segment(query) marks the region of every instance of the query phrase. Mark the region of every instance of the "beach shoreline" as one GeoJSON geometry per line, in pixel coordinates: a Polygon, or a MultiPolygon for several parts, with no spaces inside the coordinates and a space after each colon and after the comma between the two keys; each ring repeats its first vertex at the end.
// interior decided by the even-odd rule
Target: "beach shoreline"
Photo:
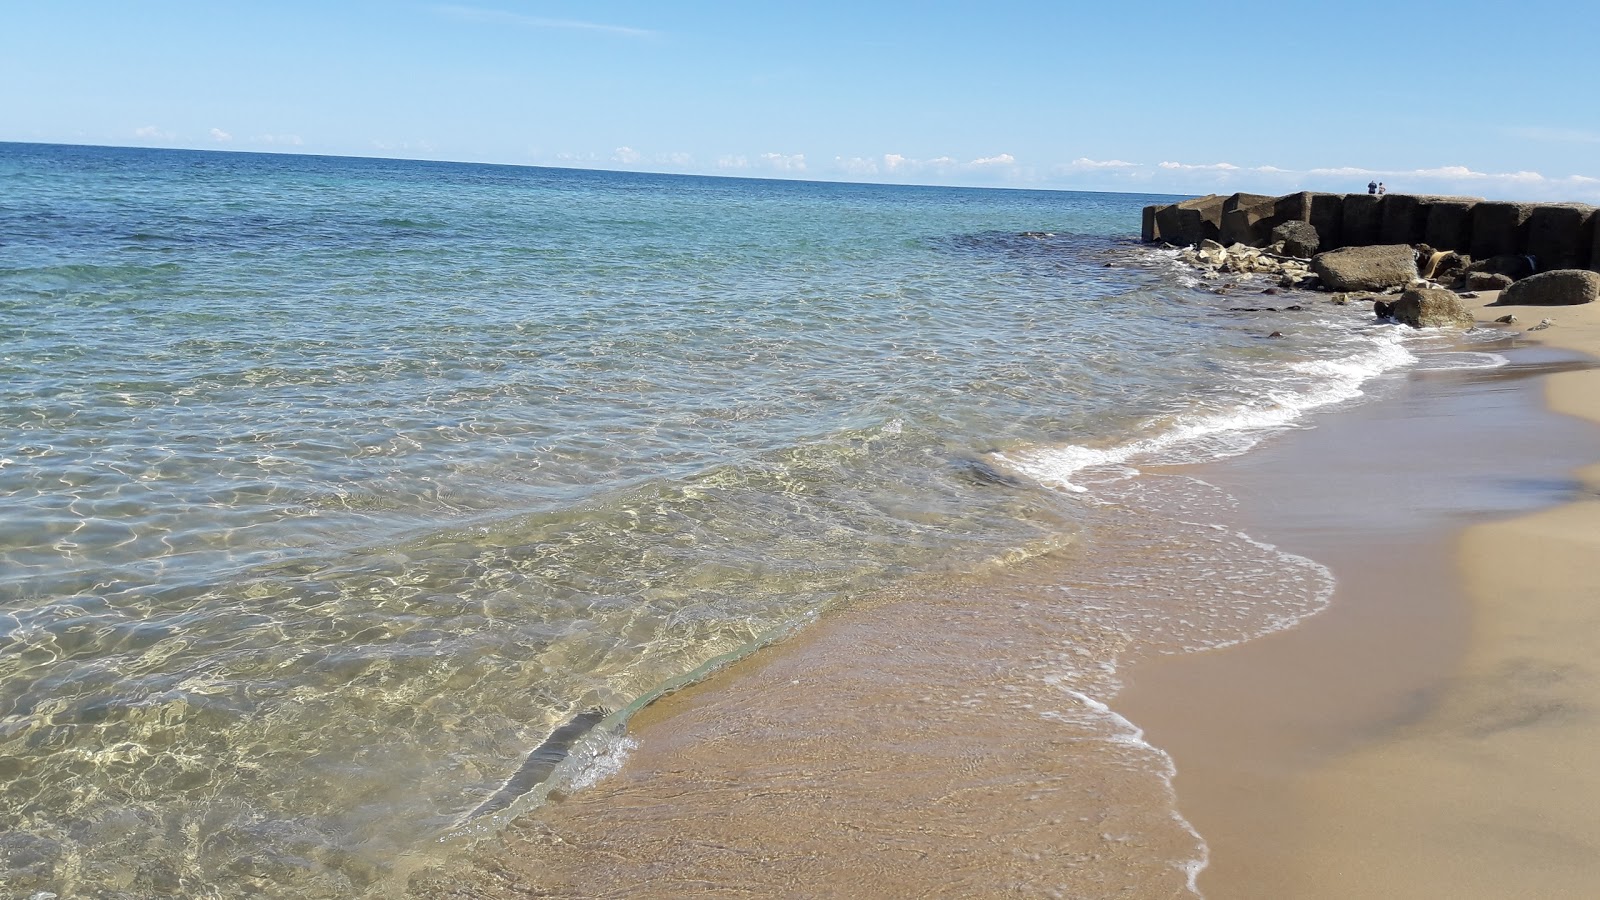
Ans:
{"type": "MultiPolygon", "coordinates": [[[[1600,536],[1591,422],[1600,421],[1595,389],[1600,373],[1582,361],[1600,351],[1600,311],[1581,307],[1519,308],[1495,306],[1492,293],[1471,304],[1480,324],[1511,312],[1530,323],[1549,315],[1557,325],[1533,335],[1535,357],[1569,362],[1526,365],[1528,378],[1462,397],[1519,407],[1531,419],[1521,436],[1475,433],[1458,410],[1432,431],[1434,453],[1405,468],[1427,481],[1438,464],[1475,469],[1474,478],[1522,482],[1530,508],[1472,512],[1454,524],[1436,515],[1384,540],[1331,528],[1307,538],[1341,583],[1329,611],[1292,631],[1219,653],[1167,658],[1133,671],[1131,688],[1117,702],[1176,758],[1180,804],[1212,845],[1212,863],[1199,883],[1213,897],[1579,897],[1600,883],[1600,833],[1589,810],[1600,792],[1580,761],[1594,739],[1596,612],[1584,601],[1600,595],[1600,581],[1583,569],[1600,536]],[[1556,443],[1542,446],[1525,439],[1555,427],[1556,443]]],[[[1385,467],[1359,463],[1331,476],[1374,502],[1403,486],[1385,481],[1385,467]]],[[[1258,500],[1254,507],[1267,535],[1295,527],[1296,514],[1258,500]]],[[[1397,421],[1368,428],[1370,440],[1417,430],[1415,423],[1397,421]]]]}
{"type": "MultiPolygon", "coordinates": [[[[1112,794],[1119,809],[1143,790],[1151,807],[1174,803],[1171,784],[1121,783],[1068,796],[1091,762],[1073,755],[1073,735],[1030,734],[1004,702],[961,734],[918,725],[938,709],[937,695],[991,679],[1020,636],[1057,625],[1034,617],[1026,598],[1039,584],[984,583],[983,599],[1006,598],[1009,633],[984,627],[996,608],[958,590],[844,611],[778,646],[757,653],[640,711],[628,727],[638,746],[621,772],[598,786],[520,818],[498,840],[477,849],[467,875],[415,882],[418,895],[461,888],[488,895],[531,890],[567,895],[729,888],[781,895],[848,885],[861,892],[980,892],[997,884],[1039,891],[1042,873],[1126,866],[1130,884],[1164,884],[1162,897],[1209,891],[1209,896],[1354,896],[1384,887],[1381,880],[1353,884],[1326,874],[1349,869],[1350,855],[1304,852],[1330,828],[1354,829],[1383,810],[1387,788],[1360,806],[1344,784],[1338,814],[1316,804],[1325,774],[1431,719],[1455,689],[1456,673],[1483,639],[1460,599],[1474,588],[1455,573],[1455,546],[1462,523],[1549,506],[1565,496],[1561,453],[1530,469],[1532,486],[1512,484],[1416,515],[1369,513],[1408,488],[1436,497],[1536,444],[1553,441],[1581,456],[1581,427],[1542,409],[1543,380],[1586,374],[1578,353],[1523,348],[1504,370],[1409,375],[1425,380],[1413,401],[1439,404],[1439,420],[1407,404],[1410,394],[1332,411],[1313,429],[1291,433],[1241,458],[1169,470],[1214,480],[1239,495],[1259,536],[1330,565],[1340,583],[1331,608],[1287,630],[1215,652],[1135,657],[1125,668],[1127,687],[1105,711],[1126,725],[1125,743],[1148,748],[1147,764],[1175,766],[1177,819],[1160,848],[1124,845],[1115,815],[1090,831],[1063,823],[1088,821],[1112,794]],[[1377,435],[1410,447],[1468,442],[1485,421],[1498,421],[1505,440],[1420,481],[1402,465],[1377,480],[1361,444],[1377,435]],[[949,830],[946,805],[963,796],[977,802],[954,819],[982,824],[949,830]],[[723,821],[673,815],[676,807],[727,811],[723,821]],[[1412,600],[1399,607],[1378,602],[1398,589],[1412,600]]],[[[1573,327],[1574,349],[1592,346],[1573,327]]],[[[1502,310],[1478,309],[1484,322],[1502,310]]],[[[1118,766],[1093,769],[1102,780],[1118,766]]]]}

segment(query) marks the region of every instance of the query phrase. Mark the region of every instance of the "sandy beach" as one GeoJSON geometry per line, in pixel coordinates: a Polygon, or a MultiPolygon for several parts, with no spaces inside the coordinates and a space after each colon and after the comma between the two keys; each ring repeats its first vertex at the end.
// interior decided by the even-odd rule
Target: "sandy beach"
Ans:
{"type": "MultiPolygon", "coordinates": [[[[1521,308],[1494,306],[1491,294],[1475,303],[1480,323],[1514,312],[1524,327],[1548,316],[1555,326],[1514,339],[1544,346],[1531,362],[1484,374],[1492,390],[1467,384],[1445,408],[1389,408],[1389,419],[1329,423],[1327,430],[1343,452],[1317,454],[1323,488],[1264,502],[1253,492],[1260,527],[1328,563],[1341,582],[1330,609],[1293,631],[1220,653],[1162,659],[1140,670],[1118,703],[1175,757],[1182,808],[1211,844],[1212,861],[1199,883],[1211,897],[1589,897],[1600,882],[1600,780],[1589,764],[1597,736],[1596,611],[1600,582],[1589,564],[1600,540],[1594,461],[1597,372],[1558,352],[1600,350],[1600,310],[1585,307],[1521,308]],[[1504,483],[1501,511],[1473,490],[1504,483]],[[1564,427],[1534,409],[1535,403],[1571,416],[1564,427]],[[1400,479],[1373,459],[1399,460],[1400,479]],[[1544,505],[1515,516],[1517,503],[1544,505]]],[[[1252,460],[1239,477],[1258,481],[1273,468],[1306,464],[1281,445],[1252,460]]]]}
{"type": "Polygon", "coordinates": [[[904,595],[826,615],[814,629],[647,707],[629,725],[634,751],[617,775],[515,821],[500,838],[478,846],[465,869],[413,881],[416,896],[677,896],[710,892],[762,896],[1190,896],[1189,875],[1206,897],[1579,897],[1600,881],[1600,832],[1590,805],[1600,797],[1600,776],[1586,767],[1596,739],[1597,576],[1584,567],[1600,540],[1595,468],[1572,474],[1593,460],[1600,391],[1584,353],[1600,348],[1600,310],[1477,308],[1483,323],[1512,310],[1524,322],[1488,348],[1513,360],[1499,369],[1412,372],[1395,395],[1336,411],[1241,458],[1163,473],[1199,476],[1239,497],[1241,522],[1256,536],[1326,565],[1338,581],[1329,609],[1289,630],[1215,652],[1136,655],[1111,706],[1128,729],[1116,752],[1043,716],[1024,663],[1096,635],[1063,635],[1038,592],[1084,560],[1042,561],[972,587],[948,582],[908,585],[904,595]],[[1178,774],[1171,784],[1138,776],[1169,754],[1178,774]],[[1174,803],[1183,818],[1156,825],[1143,815],[1174,803]],[[1548,315],[1557,325],[1529,336],[1519,329],[1548,315]]]}
{"type": "MultiPolygon", "coordinates": [[[[1171,672],[1153,672],[1127,699],[1160,740],[1169,722],[1184,808],[1211,841],[1214,864],[1200,883],[1214,897],[1591,897],[1600,885],[1600,774],[1592,764],[1600,735],[1600,609],[1600,577],[1591,563],[1600,547],[1600,467],[1593,466],[1595,431],[1578,428],[1563,445],[1500,446],[1486,478],[1544,479],[1551,497],[1565,495],[1562,504],[1474,525],[1406,567],[1467,603],[1461,634],[1432,642],[1440,649],[1460,639],[1459,655],[1419,668],[1408,678],[1393,678],[1397,652],[1428,643],[1425,630],[1386,648],[1373,625],[1406,633],[1379,604],[1427,595],[1350,581],[1347,602],[1274,647],[1270,641],[1229,654],[1175,660],[1171,672]],[[1252,714],[1270,710],[1264,745],[1244,747],[1213,726],[1194,727],[1194,715],[1163,715],[1157,693],[1188,684],[1190,701],[1223,716],[1246,684],[1264,684],[1252,714]],[[1366,702],[1364,732],[1348,729],[1349,746],[1295,737],[1329,711],[1319,698],[1358,691],[1374,670],[1385,674],[1390,696],[1366,702]],[[1564,460],[1574,466],[1563,473],[1529,471],[1564,460]],[[1251,770],[1225,758],[1232,752],[1265,768],[1251,770]],[[1340,681],[1303,684],[1308,670],[1340,681]],[[1410,684],[1410,696],[1392,688],[1410,684]]],[[[1600,310],[1589,307],[1521,308],[1490,306],[1486,296],[1475,313],[1483,323],[1511,311],[1527,326],[1549,316],[1556,325],[1528,336],[1545,346],[1593,354],[1600,349],[1600,310]]],[[[1600,422],[1600,370],[1554,371],[1537,379],[1539,399],[1574,422],[1600,422]]],[[[1449,453],[1471,456],[1496,438],[1463,434],[1449,453]]],[[[1364,564],[1389,571],[1405,560],[1380,552],[1364,564]]],[[[1361,568],[1333,564],[1342,579],[1361,568]]]]}

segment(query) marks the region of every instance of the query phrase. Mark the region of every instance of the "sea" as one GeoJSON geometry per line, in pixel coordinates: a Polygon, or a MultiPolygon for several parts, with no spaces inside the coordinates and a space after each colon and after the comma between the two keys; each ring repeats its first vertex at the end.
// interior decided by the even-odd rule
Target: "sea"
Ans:
{"type": "MultiPolygon", "coordinates": [[[[1124,194],[777,181],[400,160],[0,143],[0,884],[14,897],[392,897],[404,877],[537,810],[554,788],[578,792],[627,762],[627,718],[658,695],[841,610],[945,577],[978,584],[1044,557],[1078,559],[1101,574],[1051,596],[1054,614],[1114,640],[1060,659],[1084,674],[1052,681],[1088,709],[1110,702],[1116,663],[1131,641],[1185,653],[1289,627],[1326,604],[1333,581],[1323,567],[1232,530],[1225,498],[1199,480],[1142,477],[1146,469],[1230,457],[1376,393],[1409,369],[1502,363],[1447,336],[1375,321],[1370,309],[1237,276],[1206,278],[1137,236],[1141,206],[1175,198],[1124,194]]],[[[1169,861],[1180,890],[1204,859],[1198,834],[1191,852],[1169,861]]],[[[1171,777],[1161,753],[1144,748],[1151,779],[1171,777]]]]}

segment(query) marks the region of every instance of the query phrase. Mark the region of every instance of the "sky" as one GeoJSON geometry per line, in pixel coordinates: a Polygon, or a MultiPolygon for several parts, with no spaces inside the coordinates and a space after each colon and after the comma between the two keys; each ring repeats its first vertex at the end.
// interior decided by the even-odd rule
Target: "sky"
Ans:
{"type": "Polygon", "coordinates": [[[410,158],[753,177],[1187,194],[1308,190],[1361,191],[1373,179],[1395,192],[1464,194],[1493,199],[1600,201],[1600,95],[1592,81],[1600,2],[1416,2],[1032,2],[598,2],[343,0],[258,2],[0,0],[0,140],[410,158]]]}

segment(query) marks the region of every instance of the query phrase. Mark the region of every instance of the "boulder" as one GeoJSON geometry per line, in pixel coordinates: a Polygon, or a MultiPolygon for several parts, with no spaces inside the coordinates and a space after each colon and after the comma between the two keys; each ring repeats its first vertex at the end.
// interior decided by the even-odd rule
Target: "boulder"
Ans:
{"type": "Polygon", "coordinates": [[[1320,245],[1320,236],[1316,228],[1308,222],[1300,221],[1290,221],[1277,225],[1271,232],[1272,242],[1282,242],[1282,255],[1306,259],[1315,255],[1320,245]]]}
{"type": "Polygon", "coordinates": [[[1420,275],[1442,283],[1448,283],[1465,273],[1472,262],[1470,257],[1454,251],[1435,251],[1427,260],[1419,263],[1420,275]]]}
{"type": "Polygon", "coordinates": [[[1537,271],[1584,268],[1589,266],[1595,208],[1580,204],[1554,204],[1535,207],[1527,219],[1526,252],[1535,259],[1537,271]]]}
{"type": "Polygon", "coordinates": [[[1241,193],[1237,193],[1224,200],[1221,229],[1221,241],[1225,244],[1239,243],[1254,247],[1260,247],[1267,243],[1271,228],[1279,222],[1276,197],[1241,193]]]}
{"type": "Polygon", "coordinates": [[[1311,224],[1318,232],[1321,249],[1334,249],[1342,245],[1341,232],[1343,195],[1313,192],[1301,192],[1279,198],[1277,205],[1278,217],[1283,221],[1302,221],[1311,224]]]}
{"type": "Polygon", "coordinates": [[[1600,297],[1600,273],[1583,270],[1555,270],[1534,275],[1513,284],[1500,295],[1499,303],[1507,305],[1573,305],[1593,302],[1600,297]]]}
{"type": "Polygon", "coordinates": [[[1462,284],[1464,289],[1470,291],[1497,291],[1506,289],[1513,284],[1513,279],[1504,274],[1485,272],[1468,272],[1464,276],[1462,284]]]}
{"type": "Polygon", "coordinates": [[[1379,242],[1385,244],[1417,244],[1425,241],[1428,215],[1427,203],[1434,198],[1400,194],[1385,195],[1380,206],[1382,214],[1379,242]]]}
{"type": "Polygon", "coordinates": [[[1514,280],[1534,274],[1534,262],[1529,256],[1505,254],[1473,262],[1467,268],[1467,273],[1480,272],[1502,274],[1514,280]]]}
{"type": "Polygon", "coordinates": [[[1474,324],[1474,317],[1454,292],[1445,289],[1407,289],[1392,305],[1389,315],[1396,320],[1415,328],[1428,327],[1456,327],[1471,328],[1474,324]]]}
{"type": "Polygon", "coordinates": [[[1148,205],[1142,209],[1142,219],[1141,240],[1146,243],[1152,243],[1162,239],[1156,220],[1156,214],[1162,207],[1158,205],[1148,205]]]}
{"type": "Polygon", "coordinates": [[[1468,252],[1471,247],[1473,212],[1476,201],[1468,199],[1442,198],[1428,201],[1424,240],[1436,249],[1468,252]]]}
{"type": "Polygon", "coordinates": [[[1354,246],[1317,254],[1312,261],[1312,269],[1327,289],[1334,291],[1374,291],[1407,285],[1418,275],[1414,252],[1411,247],[1404,245],[1354,246]]]}
{"type": "Polygon", "coordinates": [[[1341,227],[1341,245],[1354,247],[1380,244],[1382,229],[1383,196],[1367,194],[1348,194],[1343,197],[1341,227]]]}
{"type": "Polygon", "coordinates": [[[1180,246],[1197,244],[1204,239],[1214,239],[1220,236],[1222,209],[1225,198],[1218,195],[1209,195],[1160,208],[1155,215],[1155,226],[1163,240],[1180,246]]]}
{"type": "Polygon", "coordinates": [[[1534,208],[1533,204],[1505,202],[1480,202],[1473,207],[1470,255],[1480,259],[1501,255],[1521,254],[1525,252],[1527,223],[1534,208]]]}

